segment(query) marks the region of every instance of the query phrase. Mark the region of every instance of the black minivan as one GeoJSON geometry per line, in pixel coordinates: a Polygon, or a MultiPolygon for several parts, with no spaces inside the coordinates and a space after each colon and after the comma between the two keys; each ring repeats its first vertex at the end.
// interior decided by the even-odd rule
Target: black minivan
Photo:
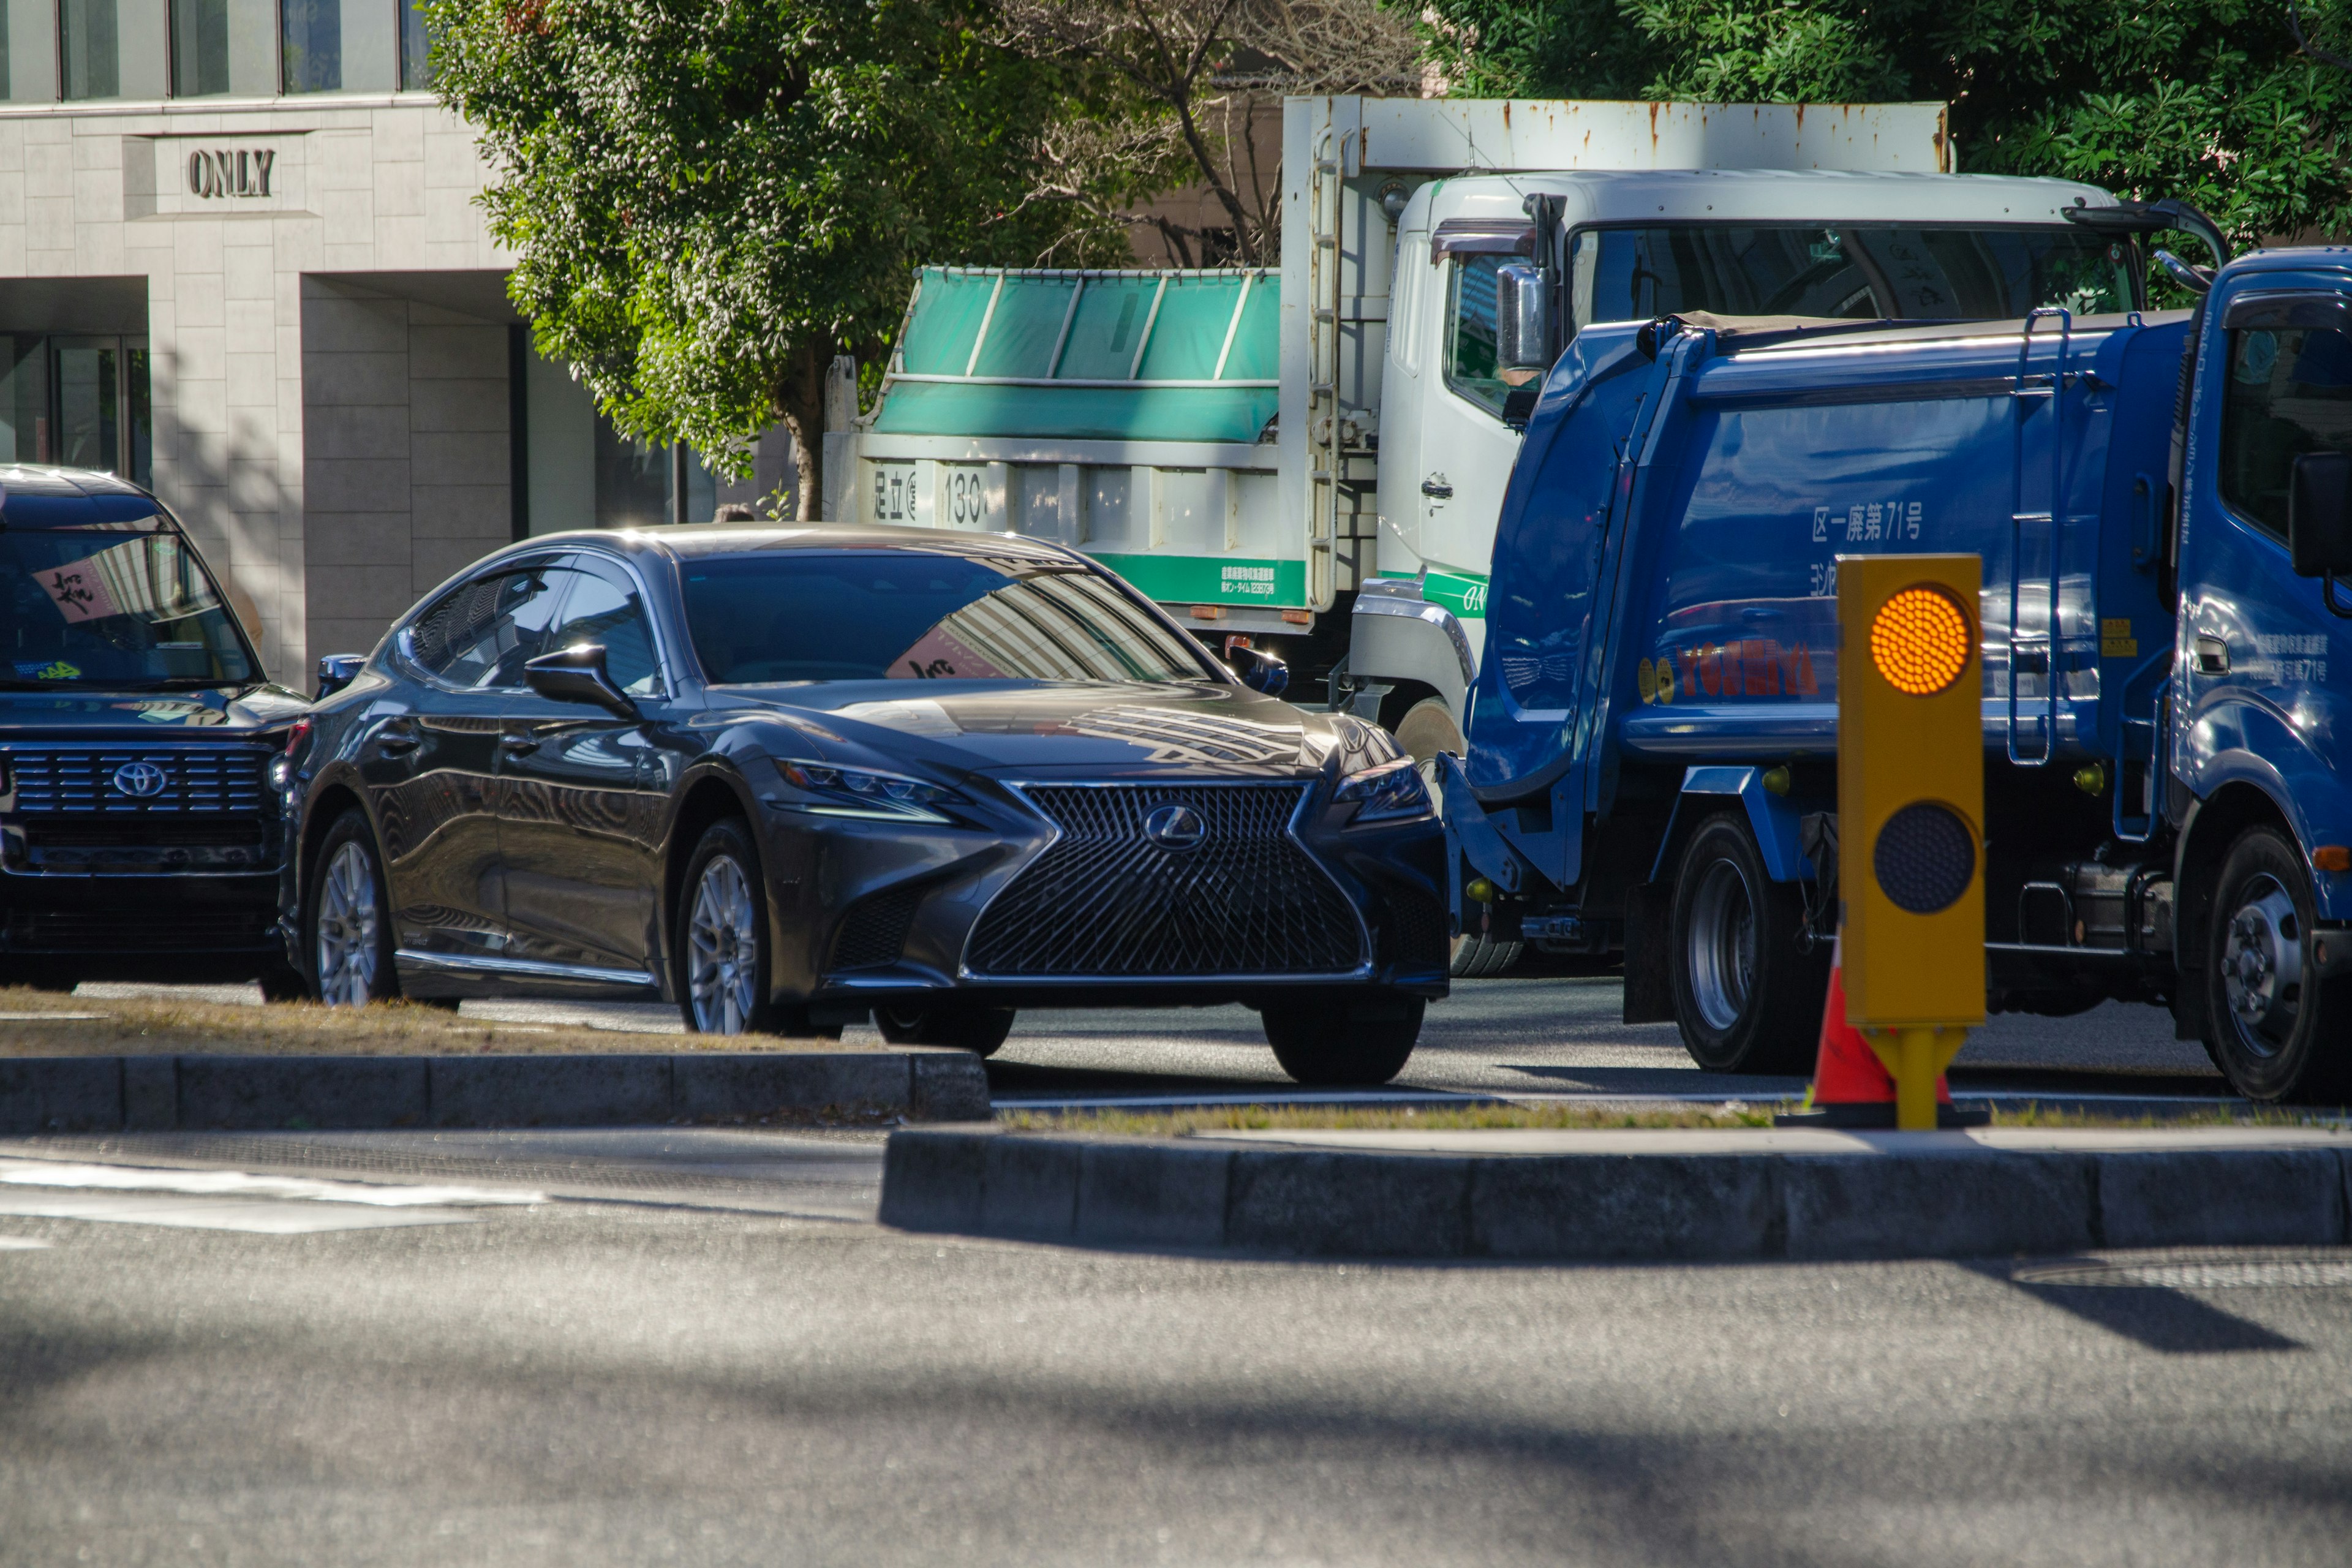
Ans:
{"type": "Polygon", "coordinates": [[[150,493],[105,473],[48,468],[0,466],[0,982],[66,989],[83,978],[231,982],[258,979],[271,996],[299,994],[276,927],[278,875],[283,851],[280,792],[271,768],[309,707],[302,696],[268,682],[252,645],[181,525],[150,493]]]}

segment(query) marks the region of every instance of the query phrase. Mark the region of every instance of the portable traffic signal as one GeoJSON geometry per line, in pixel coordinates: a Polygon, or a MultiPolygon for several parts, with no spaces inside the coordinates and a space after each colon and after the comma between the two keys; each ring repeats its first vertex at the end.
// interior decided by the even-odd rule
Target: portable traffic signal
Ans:
{"type": "Polygon", "coordinates": [[[1848,1016],[1897,1079],[1897,1126],[1930,1129],[1936,1125],[1935,1079],[1984,1013],[1983,736],[1978,605],[1981,563],[1974,554],[1841,557],[1838,770],[1844,979],[1848,1016]]]}

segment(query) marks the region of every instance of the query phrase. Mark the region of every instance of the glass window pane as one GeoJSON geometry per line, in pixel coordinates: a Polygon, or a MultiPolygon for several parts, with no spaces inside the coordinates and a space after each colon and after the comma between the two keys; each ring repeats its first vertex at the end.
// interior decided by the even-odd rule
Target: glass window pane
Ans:
{"type": "Polygon", "coordinates": [[[2221,477],[2221,495],[2236,510],[2281,540],[2286,536],[2289,484],[2295,458],[2315,451],[2352,451],[2352,340],[2335,330],[2239,331],[2230,334],[2230,375],[2224,390],[2221,477]]]}
{"type": "Polygon", "coordinates": [[[432,81],[424,0],[407,0],[401,10],[400,58],[401,86],[409,91],[430,89],[432,81]]]}
{"type": "Polygon", "coordinates": [[[1507,258],[1491,255],[1473,255],[1455,258],[1446,360],[1446,382],[1454,391],[1499,414],[1507,387],[1496,371],[1496,278],[1498,268],[1507,258]]]}
{"type": "Polygon", "coordinates": [[[135,682],[235,683],[252,679],[253,670],[215,586],[180,536],[152,519],[75,528],[12,527],[0,532],[0,683],[42,686],[135,682]]]}
{"type": "Polygon", "coordinates": [[[607,676],[628,695],[640,697],[653,695],[659,688],[653,641],[647,616],[634,584],[620,571],[594,562],[570,574],[573,586],[564,603],[562,623],[547,643],[551,650],[593,643],[605,647],[607,676]]]}
{"type": "Polygon", "coordinates": [[[228,0],[172,0],[173,54],[172,80],[173,95],[186,97],[230,92],[228,0]]]}
{"type": "Polygon", "coordinates": [[[128,413],[128,472],[126,476],[135,484],[152,489],[152,426],[149,351],[143,342],[127,343],[124,353],[128,413]]]}
{"type": "Polygon", "coordinates": [[[69,100],[112,98],[119,95],[119,48],[116,0],[59,0],[59,27],[63,55],[62,67],[63,98],[69,100]]]}
{"type": "Polygon", "coordinates": [[[0,460],[26,463],[50,462],[47,340],[35,336],[0,337],[0,460]]]}
{"type": "Polygon", "coordinates": [[[100,345],[60,343],[55,355],[58,424],[56,462],[70,467],[120,473],[121,451],[120,441],[119,352],[110,341],[100,345]]]}
{"type": "Polygon", "coordinates": [[[288,93],[340,90],[342,79],[341,0],[282,0],[281,9],[284,89],[288,93]]]}
{"type": "Polygon", "coordinates": [[[917,679],[1150,681],[1196,681],[1211,678],[1198,647],[1133,605],[1109,581],[1087,572],[931,551],[875,551],[835,553],[797,551],[693,557],[681,565],[689,633],[708,679],[720,684],[917,679]]]}
{"type": "Polygon", "coordinates": [[[1849,319],[1996,320],[2018,317],[2033,308],[2058,305],[2080,314],[2116,312],[2135,308],[2132,251],[2088,232],[2075,229],[1837,226],[1739,227],[1724,224],[1599,230],[1591,248],[1580,234],[1575,255],[1577,294],[1571,308],[1578,322],[1644,320],[1687,311],[1849,319]]]}
{"type": "Polygon", "coordinates": [[[411,658],[428,673],[451,685],[466,689],[521,687],[521,665],[547,649],[549,631],[568,575],[543,564],[528,570],[478,578],[446,595],[411,626],[408,639],[411,658]]]}

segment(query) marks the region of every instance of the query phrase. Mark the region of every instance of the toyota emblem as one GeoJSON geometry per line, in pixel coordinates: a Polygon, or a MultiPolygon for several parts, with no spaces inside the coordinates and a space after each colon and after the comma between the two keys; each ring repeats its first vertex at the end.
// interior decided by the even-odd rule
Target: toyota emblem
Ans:
{"type": "Polygon", "coordinates": [[[1157,807],[1145,818],[1144,832],[1150,840],[1166,849],[1185,850],[1197,847],[1206,837],[1206,825],[1198,812],[1185,805],[1171,804],[1157,807]]]}
{"type": "Polygon", "coordinates": [[[167,775],[162,767],[144,762],[132,762],[116,769],[110,778],[116,791],[127,795],[141,798],[151,798],[161,794],[168,783],[167,775]]]}

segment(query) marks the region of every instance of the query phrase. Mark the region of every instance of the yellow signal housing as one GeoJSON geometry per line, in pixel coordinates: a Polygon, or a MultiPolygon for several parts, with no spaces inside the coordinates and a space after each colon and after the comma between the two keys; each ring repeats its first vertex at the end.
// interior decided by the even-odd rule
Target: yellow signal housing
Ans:
{"type": "Polygon", "coordinates": [[[1841,556],[1838,566],[1840,623],[1838,784],[1843,979],[1849,1020],[1889,1063],[1898,1080],[1898,1126],[1935,1126],[1934,1078],[1958,1049],[1964,1027],[1983,1022],[1985,992],[1983,823],[1984,764],[1979,617],[1980,558],[1974,555],[1841,556]],[[1911,1082],[1929,1058],[1924,1084],[1911,1082]]]}

